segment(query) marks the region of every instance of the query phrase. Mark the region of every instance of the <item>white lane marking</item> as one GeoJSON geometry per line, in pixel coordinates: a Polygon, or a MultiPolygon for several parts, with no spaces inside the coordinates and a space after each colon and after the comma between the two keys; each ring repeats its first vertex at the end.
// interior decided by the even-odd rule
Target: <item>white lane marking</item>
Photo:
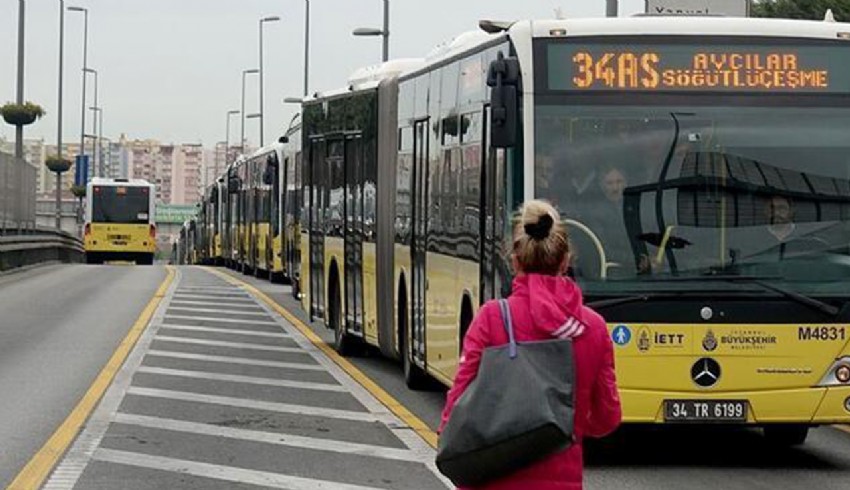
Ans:
{"type": "Polygon", "coordinates": [[[166,316],[172,319],[189,320],[222,322],[227,323],[235,323],[249,325],[255,324],[268,325],[280,325],[273,321],[246,319],[230,319],[214,317],[203,317],[188,315],[174,315],[169,312],[166,316]]]}
{"type": "Polygon", "coordinates": [[[415,452],[405,449],[398,449],[379,446],[326,439],[320,439],[281,433],[274,433],[164,418],[130,414],[119,412],[113,418],[114,422],[124,424],[156,429],[256,442],[293,447],[301,449],[308,449],[402,461],[420,462],[415,452]]]}
{"type": "Polygon", "coordinates": [[[275,338],[287,338],[291,337],[287,333],[270,332],[232,328],[222,328],[172,324],[161,324],[160,329],[203,332],[216,333],[235,334],[249,336],[253,336],[275,338]]]}
{"type": "Polygon", "coordinates": [[[166,357],[171,358],[214,362],[247,365],[292,369],[325,372],[325,368],[319,364],[285,362],[266,360],[260,360],[238,357],[212,355],[160,350],[149,350],[146,356],[166,357]]]}
{"type": "Polygon", "coordinates": [[[179,300],[186,298],[190,298],[207,300],[246,301],[252,298],[242,292],[230,294],[226,294],[195,292],[184,292],[175,294],[175,299],[179,300]]]}
{"type": "Polygon", "coordinates": [[[144,454],[106,449],[98,449],[92,458],[98,461],[171,472],[238,483],[244,483],[267,487],[294,490],[375,490],[371,487],[292,476],[256,470],[249,470],[240,468],[144,454]]]}
{"type": "Polygon", "coordinates": [[[134,371],[140,365],[156,334],[158,324],[163,321],[165,311],[182,278],[181,268],[175,268],[175,276],[172,283],[151,319],[146,329],[142,334],[95,410],[90,417],[84,428],[44,486],[43,490],[69,490],[73,489],[91,459],[92,455],[99,445],[111,422],[111,417],[118,409],[131,382],[134,371]]]}
{"type": "Polygon", "coordinates": [[[135,372],[165,376],[170,376],[240,383],[288,388],[335,392],[348,393],[344,386],[325,383],[306,382],[228,374],[212,373],[199,371],[152,367],[142,365],[135,372]]]}
{"type": "Polygon", "coordinates": [[[257,302],[291,335],[293,340],[307,352],[335,378],[342,386],[346,387],[355,398],[372,413],[380,414],[392,417],[393,422],[386,426],[411,450],[416,453],[419,459],[432,473],[439,480],[448,488],[455,488],[451,481],[440,473],[435,463],[435,451],[410,427],[391,413],[384,405],[315,346],[297,329],[293,326],[277,312],[263,302],[257,302]]]}
{"type": "Polygon", "coordinates": [[[164,335],[157,335],[155,340],[171,342],[210,346],[234,348],[239,349],[246,349],[290,353],[303,353],[302,349],[298,347],[290,347],[272,346],[260,344],[200,339],[181,337],[175,337],[164,335]]]}
{"type": "Polygon", "coordinates": [[[224,296],[214,295],[216,296],[185,293],[174,295],[174,300],[177,301],[188,299],[197,300],[208,300],[221,301],[221,303],[248,304],[257,304],[250,296],[242,294],[236,295],[224,296]]]}
{"type": "Polygon", "coordinates": [[[368,422],[382,422],[387,423],[389,418],[367,412],[361,412],[273,402],[258,400],[204,394],[171,390],[137,387],[130,387],[126,394],[148,397],[169,399],[200,403],[213,404],[283,413],[331,418],[344,420],[368,422]]]}
{"type": "Polygon", "coordinates": [[[169,310],[176,310],[192,312],[203,313],[238,314],[244,316],[267,317],[269,316],[264,312],[255,313],[257,312],[236,311],[224,309],[210,308],[182,307],[170,305],[169,310]]]}
{"type": "Polygon", "coordinates": [[[217,301],[200,301],[178,300],[174,300],[170,304],[175,307],[185,305],[190,307],[201,306],[212,306],[242,309],[251,309],[256,310],[260,309],[259,306],[254,303],[246,303],[242,304],[228,303],[217,301]]]}

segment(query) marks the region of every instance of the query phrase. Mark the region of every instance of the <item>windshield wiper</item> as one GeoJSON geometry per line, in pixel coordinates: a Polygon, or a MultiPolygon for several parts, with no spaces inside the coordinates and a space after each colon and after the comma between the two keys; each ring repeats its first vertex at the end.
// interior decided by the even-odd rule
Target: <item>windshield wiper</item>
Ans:
{"type": "Polygon", "coordinates": [[[641,294],[639,295],[627,296],[595,301],[588,303],[585,305],[595,310],[603,309],[634,302],[646,302],[654,295],[646,294],[641,294]]]}
{"type": "Polygon", "coordinates": [[[732,283],[741,282],[756,285],[795,301],[801,304],[833,317],[837,317],[841,313],[841,309],[822,301],[795,291],[774,285],[765,280],[783,279],[781,277],[775,276],[720,275],[718,274],[709,274],[701,276],[680,276],[660,279],[656,279],[657,281],[672,282],[691,282],[714,281],[723,281],[732,283]]]}

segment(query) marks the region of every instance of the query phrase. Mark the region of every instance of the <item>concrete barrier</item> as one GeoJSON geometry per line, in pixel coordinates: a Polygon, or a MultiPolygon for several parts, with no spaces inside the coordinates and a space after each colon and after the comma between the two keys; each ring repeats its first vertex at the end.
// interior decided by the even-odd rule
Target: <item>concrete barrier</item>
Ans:
{"type": "Polygon", "coordinates": [[[67,233],[48,229],[36,229],[30,233],[15,235],[0,235],[0,272],[47,262],[79,263],[84,261],[84,248],[81,240],[67,233]]]}

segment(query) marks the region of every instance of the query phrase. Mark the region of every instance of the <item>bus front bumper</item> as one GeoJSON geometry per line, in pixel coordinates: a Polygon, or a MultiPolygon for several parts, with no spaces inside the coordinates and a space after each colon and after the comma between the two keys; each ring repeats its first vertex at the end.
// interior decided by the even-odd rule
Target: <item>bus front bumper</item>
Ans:
{"type": "MultiPolygon", "coordinates": [[[[666,392],[626,389],[620,389],[624,423],[644,424],[649,423],[679,423],[681,422],[669,419],[665,410],[668,402],[685,400],[698,401],[746,401],[748,406],[745,424],[753,424],[791,423],[816,425],[833,424],[850,424],[850,386],[808,388],[758,391],[697,393],[691,392],[666,392]]],[[[687,421],[691,423],[715,423],[724,421],[710,418],[705,420],[687,421]]]]}

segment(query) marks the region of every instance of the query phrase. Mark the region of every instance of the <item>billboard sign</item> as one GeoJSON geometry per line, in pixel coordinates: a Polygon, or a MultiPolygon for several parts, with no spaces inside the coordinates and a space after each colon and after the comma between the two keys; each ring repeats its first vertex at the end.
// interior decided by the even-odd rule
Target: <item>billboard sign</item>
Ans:
{"type": "Polygon", "coordinates": [[[650,15],[685,15],[708,16],[747,17],[749,13],[750,0],[646,0],[646,13],[650,15]]]}

